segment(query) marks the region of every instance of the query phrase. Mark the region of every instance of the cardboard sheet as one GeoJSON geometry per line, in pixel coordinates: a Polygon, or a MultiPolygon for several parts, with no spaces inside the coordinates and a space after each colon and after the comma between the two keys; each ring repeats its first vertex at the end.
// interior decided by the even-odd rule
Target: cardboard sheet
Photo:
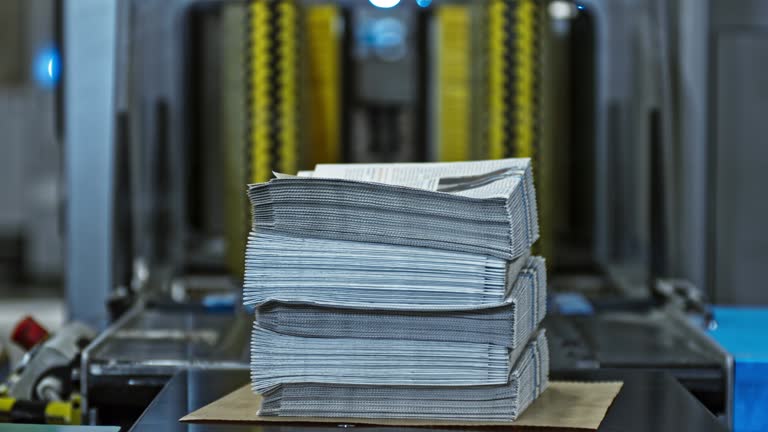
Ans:
{"type": "Polygon", "coordinates": [[[560,382],[554,381],[540,396],[515,422],[492,422],[429,420],[370,419],[352,418],[286,417],[262,417],[257,415],[262,401],[261,396],[253,393],[248,384],[212,403],[185,416],[179,421],[193,423],[224,423],[297,422],[306,423],[369,424],[391,426],[512,426],[596,430],[599,426],[622,386],[622,382],[560,382]]]}

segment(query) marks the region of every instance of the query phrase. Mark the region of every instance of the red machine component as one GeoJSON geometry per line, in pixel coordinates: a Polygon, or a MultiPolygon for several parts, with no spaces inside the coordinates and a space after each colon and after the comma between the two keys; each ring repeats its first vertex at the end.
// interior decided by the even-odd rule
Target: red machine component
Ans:
{"type": "Polygon", "coordinates": [[[49,334],[47,330],[33,318],[31,316],[27,316],[18,323],[12,332],[11,340],[22,347],[27,351],[37,344],[48,338],[49,334]]]}

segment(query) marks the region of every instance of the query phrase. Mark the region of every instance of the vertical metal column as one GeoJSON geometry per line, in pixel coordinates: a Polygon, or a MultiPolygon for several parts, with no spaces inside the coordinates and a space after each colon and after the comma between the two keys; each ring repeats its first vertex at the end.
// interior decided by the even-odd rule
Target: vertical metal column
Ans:
{"type": "Polygon", "coordinates": [[[66,275],[67,303],[70,319],[80,320],[97,328],[104,328],[108,319],[106,303],[112,283],[112,261],[113,137],[114,133],[113,108],[116,37],[117,0],[80,0],[73,2],[64,2],[63,16],[65,37],[64,61],[65,111],[65,168],[67,197],[66,212],[66,275]]]}

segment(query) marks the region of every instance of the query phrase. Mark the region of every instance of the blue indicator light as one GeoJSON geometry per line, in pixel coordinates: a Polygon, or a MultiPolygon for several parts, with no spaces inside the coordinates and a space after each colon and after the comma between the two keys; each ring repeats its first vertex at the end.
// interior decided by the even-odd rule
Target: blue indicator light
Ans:
{"type": "Polygon", "coordinates": [[[46,88],[52,88],[56,86],[60,78],[62,66],[61,58],[57,49],[51,46],[41,49],[34,58],[33,67],[33,77],[40,86],[46,88]]]}

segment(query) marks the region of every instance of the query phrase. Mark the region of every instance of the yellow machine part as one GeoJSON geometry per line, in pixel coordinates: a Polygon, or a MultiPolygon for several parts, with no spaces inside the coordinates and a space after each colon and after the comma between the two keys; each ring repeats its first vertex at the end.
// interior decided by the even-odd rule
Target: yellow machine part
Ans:
{"type": "Polygon", "coordinates": [[[243,73],[243,67],[246,51],[246,4],[232,2],[223,6],[222,15],[222,30],[221,53],[223,60],[221,78],[222,100],[220,115],[221,129],[221,139],[224,155],[224,174],[225,191],[224,202],[225,218],[226,260],[227,266],[232,275],[241,279],[244,272],[244,254],[250,219],[250,207],[246,194],[246,185],[251,179],[247,177],[248,168],[245,163],[248,159],[243,156],[246,152],[246,101],[250,99],[246,94],[246,84],[243,73]]]}
{"type": "Polygon", "coordinates": [[[308,168],[318,163],[338,162],[342,159],[340,127],[340,60],[341,41],[340,34],[340,12],[338,6],[331,4],[307,6],[305,13],[305,37],[307,61],[308,99],[308,113],[309,134],[307,138],[308,150],[308,168]]]}
{"type": "Polygon", "coordinates": [[[6,416],[11,410],[16,401],[16,399],[15,398],[7,397],[0,397],[0,416],[6,416]]]}
{"type": "Polygon", "coordinates": [[[72,400],[65,402],[49,402],[46,406],[45,411],[46,423],[50,424],[73,425],[78,425],[82,423],[81,412],[80,396],[75,396],[72,400]]]}
{"type": "Polygon", "coordinates": [[[438,93],[439,100],[437,104],[438,118],[437,140],[438,144],[437,158],[442,161],[459,161],[471,159],[470,118],[470,102],[471,28],[470,11],[467,6],[455,5],[444,5],[438,9],[436,15],[437,23],[438,93]]]}
{"type": "Polygon", "coordinates": [[[515,41],[513,49],[514,83],[512,89],[514,133],[513,150],[515,156],[528,157],[534,157],[535,153],[537,120],[537,108],[536,104],[538,51],[536,45],[536,30],[538,25],[536,17],[536,0],[518,0],[514,14],[515,23],[514,28],[515,41]]]}
{"type": "Polygon", "coordinates": [[[250,90],[249,112],[247,122],[249,129],[249,135],[250,182],[262,182],[268,180],[271,176],[271,161],[269,131],[271,101],[269,89],[270,68],[269,39],[271,15],[266,1],[252,1],[249,6],[249,38],[246,75],[250,90]]]}
{"type": "Polygon", "coordinates": [[[515,157],[535,157],[537,142],[537,130],[539,126],[538,91],[538,66],[540,54],[537,32],[539,25],[538,13],[541,1],[536,0],[491,0],[489,4],[488,17],[488,58],[489,154],[490,158],[515,157]]]}
{"type": "Polygon", "coordinates": [[[271,178],[273,170],[293,174],[298,168],[298,35],[298,24],[299,12],[293,0],[253,0],[249,3],[248,36],[246,75],[249,89],[248,123],[248,152],[250,173],[248,177],[251,182],[263,182],[271,178]]]}
{"type": "Polygon", "coordinates": [[[551,258],[552,236],[549,210],[551,202],[547,201],[551,161],[547,161],[547,155],[543,154],[540,131],[542,114],[542,108],[539,102],[541,74],[540,63],[543,56],[540,30],[542,26],[542,8],[545,2],[541,0],[489,0],[487,16],[488,40],[487,44],[488,66],[488,149],[490,158],[521,157],[531,157],[536,179],[537,197],[541,210],[539,216],[541,239],[537,244],[536,252],[551,258]]]}
{"type": "Polygon", "coordinates": [[[496,159],[505,157],[505,143],[507,139],[507,134],[505,128],[507,120],[508,107],[506,86],[509,78],[505,72],[507,64],[505,40],[507,36],[506,21],[507,10],[511,7],[505,0],[491,0],[488,13],[488,98],[489,102],[488,113],[489,124],[488,129],[488,139],[489,157],[496,159]]]}
{"type": "Polygon", "coordinates": [[[0,397],[0,422],[14,422],[14,417],[19,415],[17,411],[23,412],[23,419],[28,422],[31,419],[36,422],[48,424],[71,425],[78,425],[82,424],[82,409],[81,398],[78,394],[73,394],[69,401],[55,401],[51,402],[35,401],[24,401],[9,397],[0,397]]]}
{"type": "Polygon", "coordinates": [[[278,89],[275,93],[280,96],[274,105],[277,110],[279,130],[275,132],[275,142],[273,142],[273,153],[279,154],[277,167],[280,172],[294,174],[298,168],[298,125],[299,121],[298,110],[298,13],[296,4],[292,1],[280,1],[275,5],[278,12],[276,19],[277,28],[272,43],[277,48],[278,58],[273,60],[277,65],[277,70],[273,71],[272,83],[278,82],[278,89]]]}

